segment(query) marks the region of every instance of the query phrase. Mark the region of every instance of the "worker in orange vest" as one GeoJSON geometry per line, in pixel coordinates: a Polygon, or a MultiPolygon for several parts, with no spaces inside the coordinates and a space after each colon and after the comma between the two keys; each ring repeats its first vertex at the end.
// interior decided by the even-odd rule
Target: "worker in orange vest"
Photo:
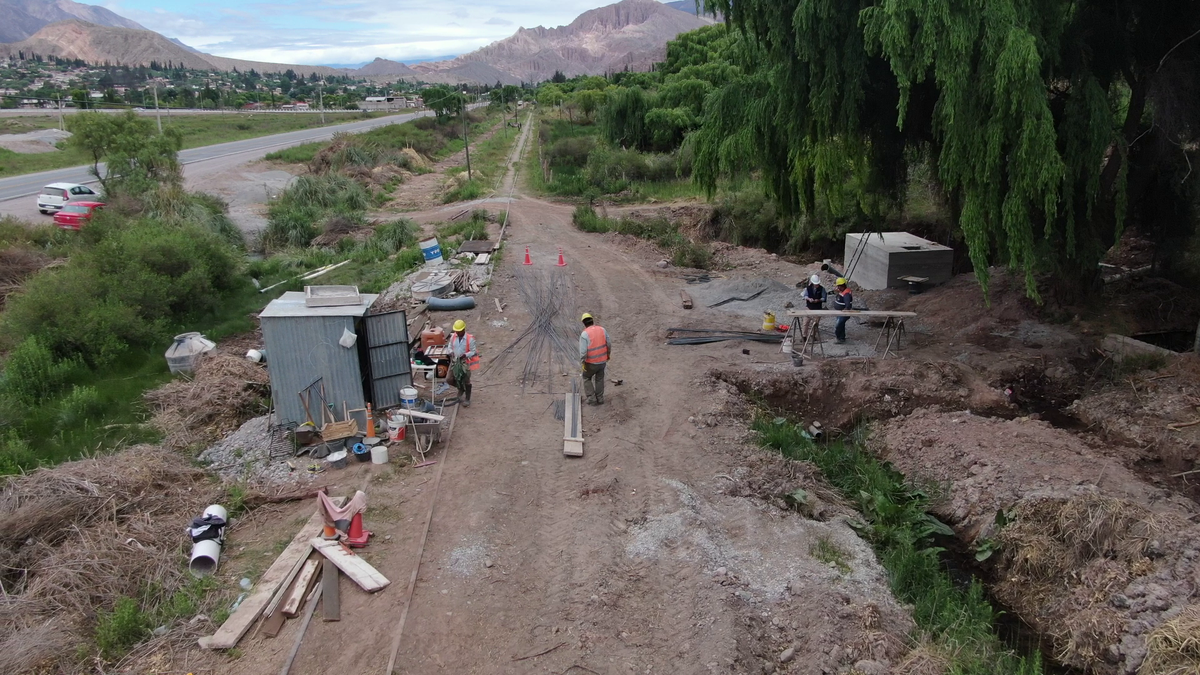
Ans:
{"type": "Polygon", "coordinates": [[[464,407],[470,407],[472,387],[471,380],[471,373],[479,368],[480,358],[478,354],[475,338],[470,334],[466,332],[466,323],[461,319],[452,324],[453,332],[449,339],[449,345],[453,361],[450,371],[452,383],[458,390],[460,403],[464,407]]]}
{"type": "Polygon", "coordinates": [[[595,405],[603,404],[604,384],[606,366],[611,354],[611,347],[606,330],[602,326],[595,325],[593,316],[589,313],[584,313],[581,318],[585,327],[580,336],[579,349],[584,380],[584,388],[588,404],[595,405]]]}
{"type": "MultiPolygon", "coordinates": [[[[848,311],[853,310],[853,298],[852,293],[845,278],[838,278],[836,281],[836,294],[834,300],[834,306],[836,310],[843,311],[848,311]]],[[[846,342],[846,324],[848,321],[848,317],[842,316],[836,318],[835,327],[835,336],[837,344],[846,342]]]]}

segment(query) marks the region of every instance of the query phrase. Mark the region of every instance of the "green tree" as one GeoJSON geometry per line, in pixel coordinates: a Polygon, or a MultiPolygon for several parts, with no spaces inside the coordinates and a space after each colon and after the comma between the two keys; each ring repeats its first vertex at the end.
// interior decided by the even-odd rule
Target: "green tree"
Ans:
{"type": "Polygon", "coordinates": [[[879,221],[900,199],[912,158],[926,157],[945,194],[984,288],[989,264],[1003,264],[1024,274],[1028,295],[1038,297],[1035,272],[1055,272],[1058,283],[1084,289],[1097,275],[1097,260],[1117,241],[1125,222],[1133,220],[1168,242],[1193,233],[1198,173],[1192,170],[1200,127],[1200,100],[1192,94],[1200,85],[1200,4],[1187,0],[1147,3],[1136,0],[997,0],[975,3],[916,0],[704,0],[705,9],[721,11],[745,36],[734,58],[744,72],[723,85],[707,101],[703,126],[696,136],[696,177],[710,192],[721,175],[760,168],[769,191],[787,214],[879,221]]]}
{"type": "Polygon", "coordinates": [[[575,102],[580,110],[588,120],[592,119],[594,113],[605,104],[607,97],[604,91],[592,89],[584,89],[576,92],[573,96],[575,102]]]}
{"type": "Polygon", "coordinates": [[[465,100],[464,95],[445,85],[436,85],[425,89],[422,93],[422,97],[426,106],[434,112],[437,119],[442,121],[462,110],[465,100]]]}
{"type": "Polygon", "coordinates": [[[160,134],[155,133],[154,123],[148,118],[143,118],[130,111],[121,114],[81,113],[70,116],[67,123],[72,136],[69,142],[85,151],[92,159],[91,173],[99,180],[106,194],[121,190],[134,195],[142,194],[162,183],[178,184],[182,177],[177,154],[182,145],[182,136],[178,130],[169,126],[160,134]]]}
{"type": "Polygon", "coordinates": [[[536,98],[538,106],[545,109],[549,109],[560,105],[563,103],[565,96],[561,88],[554,84],[546,84],[538,88],[536,98]]]}

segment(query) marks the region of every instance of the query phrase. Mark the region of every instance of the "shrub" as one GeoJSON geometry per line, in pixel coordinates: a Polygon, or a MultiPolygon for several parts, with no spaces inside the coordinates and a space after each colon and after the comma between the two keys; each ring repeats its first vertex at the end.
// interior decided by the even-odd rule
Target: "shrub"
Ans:
{"type": "Polygon", "coordinates": [[[313,160],[315,156],[326,144],[319,142],[302,144],[266,154],[265,159],[269,161],[276,161],[288,163],[307,164],[313,160]]]}
{"type": "Polygon", "coordinates": [[[69,394],[59,402],[58,423],[65,427],[78,425],[89,419],[102,415],[105,409],[105,403],[100,392],[96,387],[75,385],[69,394]]]}
{"type": "Polygon", "coordinates": [[[413,222],[402,219],[381,224],[376,227],[370,240],[376,242],[391,254],[417,244],[417,228],[413,222]]]}
{"type": "Polygon", "coordinates": [[[596,138],[589,136],[565,138],[555,142],[545,149],[544,153],[551,166],[565,166],[584,167],[588,162],[589,155],[596,147],[596,138]]]}
{"type": "Polygon", "coordinates": [[[590,205],[580,205],[575,208],[572,218],[572,222],[580,231],[598,233],[608,232],[612,229],[609,221],[600,217],[590,205]]]}
{"type": "Polygon", "coordinates": [[[8,429],[7,431],[0,433],[0,476],[16,474],[35,468],[38,464],[38,458],[27,441],[20,437],[15,429],[8,429]]]}
{"type": "Polygon", "coordinates": [[[481,180],[477,179],[470,179],[446,193],[443,198],[443,203],[450,203],[458,201],[467,201],[477,199],[483,196],[487,189],[481,180]]]}
{"type": "Polygon", "coordinates": [[[64,388],[70,379],[78,375],[82,368],[81,362],[77,359],[60,360],[37,338],[32,336],[22,341],[11,353],[0,376],[0,392],[27,405],[38,404],[64,388]]]}

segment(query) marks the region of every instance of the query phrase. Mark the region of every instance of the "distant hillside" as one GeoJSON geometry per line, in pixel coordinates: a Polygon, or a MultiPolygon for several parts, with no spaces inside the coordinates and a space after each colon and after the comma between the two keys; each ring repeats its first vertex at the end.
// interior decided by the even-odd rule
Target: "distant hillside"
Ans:
{"type": "Polygon", "coordinates": [[[0,42],[6,43],[24,40],[51,23],[75,19],[98,25],[145,30],[143,26],[102,7],[82,4],[68,0],[0,0],[0,42]]]}
{"type": "Polygon", "coordinates": [[[309,66],[248,61],[221,57],[205,54],[149,30],[94,25],[77,19],[47,25],[26,40],[0,45],[0,54],[15,54],[19,51],[41,55],[83,60],[90,63],[107,63],[129,65],[147,65],[152,61],[167,62],[193,69],[240,70],[256,69],[260,72],[280,72],[290,69],[303,76],[314,72],[320,75],[342,74],[347,71],[321,66],[309,66]]]}
{"type": "Polygon", "coordinates": [[[416,71],[402,63],[382,58],[375,58],[372,62],[351,71],[350,75],[358,77],[393,76],[398,76],[403,77],[417,75],[416,71]]]}
{"type": "Polygon", "coordinates": [[[544,81],[560,70],[568,76],[601,74],[623,70],[646,70],[665,57],[665,44],[679,34],[712,24],[712,19],[697,16],[653,0],[623,0],[615,4],[585,12],[566,27],[520,29],[512,36],[465,55],[447,61],[418,64],[412,67],[423,79],[449,81],[502,82],[508,84],[544,81]]]}

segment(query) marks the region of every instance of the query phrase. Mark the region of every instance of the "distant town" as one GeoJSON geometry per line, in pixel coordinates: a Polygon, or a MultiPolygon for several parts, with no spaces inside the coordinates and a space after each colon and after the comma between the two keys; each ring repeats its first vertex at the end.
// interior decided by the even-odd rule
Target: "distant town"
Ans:
{"type": "Polygon", "coordinates": [[[254,70],[232,71],[193,70],[152,61],[149,66],[92,65],[82,61],[19,54],[0,63],[0,108],[57,109],[61,107],[86,108],[172,108],[303,111],[312,109],[384,111],[421,107],[420,84],[406,82],[378,83],[343,75],[301,75],[289,69],[281,73],[261,73],[254,70]]]}

